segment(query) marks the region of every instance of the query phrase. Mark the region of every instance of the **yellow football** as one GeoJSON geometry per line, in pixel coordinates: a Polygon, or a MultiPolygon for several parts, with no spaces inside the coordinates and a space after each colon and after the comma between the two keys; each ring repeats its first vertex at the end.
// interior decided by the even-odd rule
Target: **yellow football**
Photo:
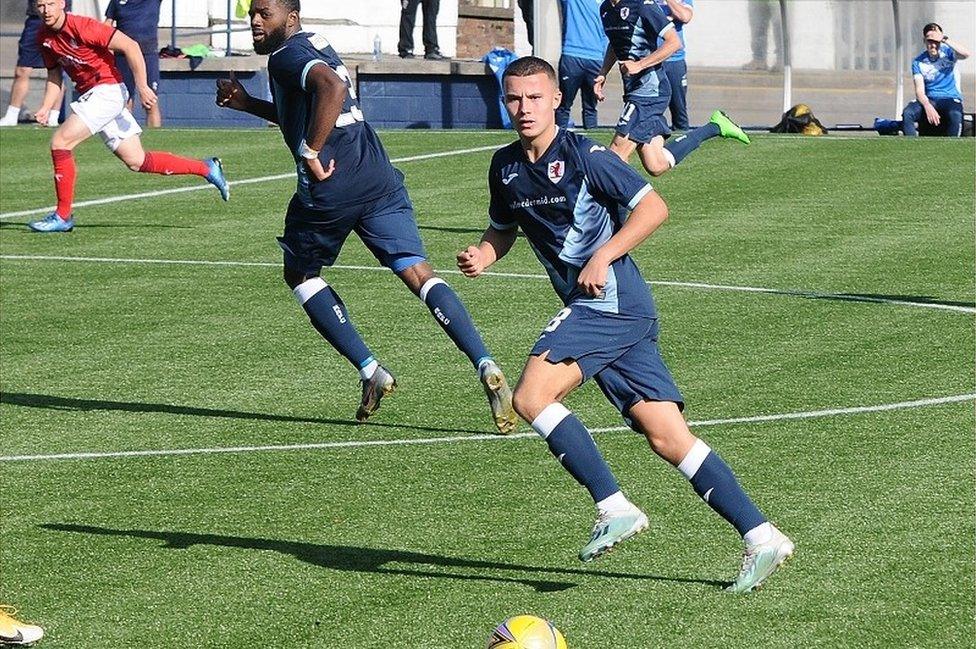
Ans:
{"type": "Polygon", "coordinates": [[[487,644],[487,649],[567,649],[566,641],[558,629],[545,619],[529,615],[521,615],[510,618],[498,626],[489,637],[487,644]]]}

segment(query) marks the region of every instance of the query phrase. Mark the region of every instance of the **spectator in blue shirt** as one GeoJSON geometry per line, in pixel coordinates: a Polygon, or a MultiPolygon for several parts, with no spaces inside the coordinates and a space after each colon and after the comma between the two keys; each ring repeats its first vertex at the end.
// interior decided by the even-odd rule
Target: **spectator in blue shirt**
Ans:
{"type": "MultiPolygon", "coordinates": [[[[694,13],[693,8],[694,0],[655,0],[665,14],[673,23],[681,41],[681,48],[663,63],[663,69],[670,83],[672,91],[669,106],[672,123],[672,129],[685,131],[689,129],[687,105],[687,84],[686,44],[683,27],[692,20],[694,13]]],[[[663,39],[659,37],[658,46],[663,45],[663,39]]]]}
{"type": "MultiPolygon", "coordinates": [[[[138,43],[145,61],[148,82],[151,89],[158,94],[160,78],[158,31],[161,0],[110,0],[106,9],[105,23],[118,29],[138,43]]],[[[134,85],[134,75],[123,56],[116,55],[116,65],[123,76],[125,84],[130,96],[129,108],[131,111],[134,85]]],[[[152,127],[160,127],[163,123],[158,101],[147,112],[147,126],[152,127]]]]}
{"type": "Polygon", "coordinates": [[[956,61],[968,58],[971,54],[944,35],[941,26],[935,23],[929,23],[923,29],[926,50],[913,60],[912,71],[915,88],[916,100],[909,103],[903,111],[903,130],[906,136],[918,136],[917,125],[924,114],[926,121],[937,128],[946,120],[945,135],[952,137],[961,136],[963,117],[963,104],[955,65],[956,61]]]}
{"type": "Polygon", "coordinates": [[[582,96],[583,127],[588,130],[598,126],[597,99],[594,89],[595,80],[600,74],[608,42],[603,27],[599,11],[601,0],[560,0],[562,24],[562,50],[559,66],[559,86],[562,97],[560,105],[556,113],[556,124],[562,128],[568,127],[570,112],[579,91],[582,96]]]}

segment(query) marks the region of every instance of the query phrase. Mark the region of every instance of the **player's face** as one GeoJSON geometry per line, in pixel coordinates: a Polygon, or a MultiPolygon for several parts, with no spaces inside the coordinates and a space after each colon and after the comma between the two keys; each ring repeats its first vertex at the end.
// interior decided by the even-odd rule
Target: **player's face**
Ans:
{"type": "Polygon", "coordinates": [[[50,27],[56,25],[61,19],[65,11],[65,4],[64,0],[36,0],[35,6],[40,16],[46,25],[50,27]]]}
{"type": "Polygon", "coordinates": [[[510,76],[505,78],[505,97],[506,107],[516,129],[521,137],[531,139],[552,128],[555,122],[555,110],[559,105],[561,97],[554,81],[543,72],[534,75],[521,77],[510,76]]]}
{"type": "Polygon", "coordinates": [[[298,13],[289,10],[274,0],[253,0],[249,12],[254,51],[258,54],[267,54],[276,50],[282,45],[289,35],[289,28],[294,28],[298,23],[298,13]]]}

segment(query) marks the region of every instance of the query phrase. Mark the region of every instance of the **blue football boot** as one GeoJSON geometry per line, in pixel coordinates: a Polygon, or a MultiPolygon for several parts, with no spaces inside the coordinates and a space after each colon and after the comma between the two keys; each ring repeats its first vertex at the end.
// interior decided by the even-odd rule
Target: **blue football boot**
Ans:
{"type": "Polygon", "coordinates": [[[216,187],[220,192],[221,196],[224,201],[228,201],[230,194],[230,188],[223,171],[221,160],[215,157],[205,161],[210,170],[205,179],[216,187]]]}
{"type": "Polygon", "coordinates": [[[39,220],[26,223],[31,230],[38,232],[69,232],[73,230],[74,226],[74,220],[73,215],[69,216],[66,220],[61,218],[55,211],[39,220]]]}

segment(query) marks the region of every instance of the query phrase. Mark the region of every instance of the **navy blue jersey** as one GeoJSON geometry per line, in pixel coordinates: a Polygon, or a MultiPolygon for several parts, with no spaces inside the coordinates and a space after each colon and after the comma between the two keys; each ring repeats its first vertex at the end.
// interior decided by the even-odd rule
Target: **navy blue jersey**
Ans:
{"type": "Polygon", "coordinates": [[[319,210],[328,210],[357,204],[384,196],[403,187],[402,176],[393,166],[376,133],[365,121],[347,70],[338,55],[323,35],[301,32],[293,35],[269,57],[268,64],[272,97],[282,134],[295,159],[298,177],[298,197],[307,208],[319,210]],[[327,179],[321,182],[310,178],[300,152],[301,144],[306,138],[312,117],[313,94],[306,91],[305,85],[309,71],[317,64],[328,65],[349,87],[341,113],[318,157],[326,169],[334,159],[336,171],[327,179]]]}
{"type": "Polygon", "coordinates": [[[110,0],[105,13],[105,18],[115,20],[116,28],[137,42],[142,46],[143,51],[155,51],[157,47],[161,0],[110,0]]]}
{"type": "Polygon", "coordinates": [[[546,270],[557,293],[565,305],[579,305],[606,312],[645,317],[655,317],[656,311],[650,291],[638,268],[628,254],[611,264],[603,296],[594,298],[584,293],[577,285],[579,273],[595,252],[619,230],[629,213],[652,188],[634,169],[605,147],[575,133],[560,129],[550,149],[535,163],[530,163],[518,141],[496,152],[489,170],[490,208],[490,226],[501,231],[520,227],[546,270]]]}
{"type": "MultiPolygon", "coordinates": [[[[599,8],[604,29],[618,61],[636,61],[647,57],[658,48],[658,39],[675,27],[654,0],[619,0],[616,4],[609,0],[605,0],[599,8]]],[[[653,98],[670,95],[670,85],[659,64],[634,75],[624,76],[624,100],[629,101],[644,98],[653,98]]]]}

